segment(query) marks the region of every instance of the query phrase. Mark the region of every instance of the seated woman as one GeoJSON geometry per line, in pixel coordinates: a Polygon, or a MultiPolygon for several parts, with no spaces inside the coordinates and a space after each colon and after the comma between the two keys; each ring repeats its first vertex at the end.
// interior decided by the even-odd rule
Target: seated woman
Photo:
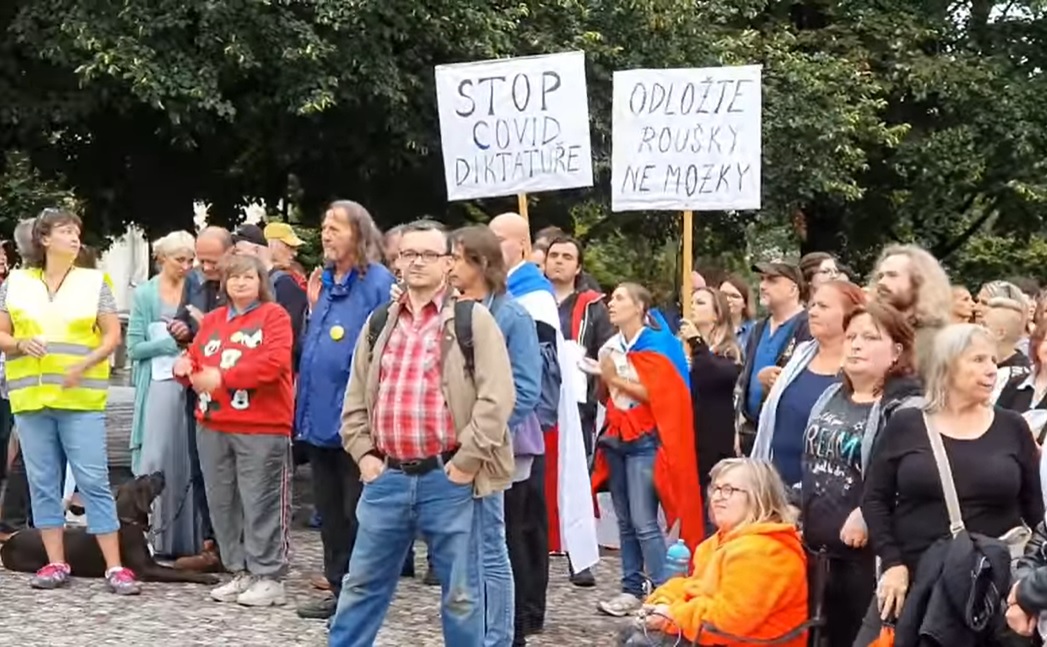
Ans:
{"type": "Polygon", "coordinates": [[[784,485],[771,464],[760,459],[723,459],[712,471],[709,492],[710,513],[718,532],[700,544],[695,552],[691,576],[673,578],[653,592],[639,614],[640,628],[630,627],[624,645],[676,645],[685,641],[699,645],[732,646],[777,639],[795,631],[795,636],[776,643],[784,647],[803,647],[806,643],[806,632],[798,629],[808,620],[808,599],[805,551],[788,505],[784,485]]]}

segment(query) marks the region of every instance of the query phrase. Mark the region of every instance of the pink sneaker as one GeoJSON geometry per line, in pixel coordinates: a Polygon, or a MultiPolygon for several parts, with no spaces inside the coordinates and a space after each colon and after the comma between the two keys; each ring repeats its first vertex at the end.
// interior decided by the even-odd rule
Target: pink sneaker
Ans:
{"type": "Polygon", "coordinates": [[[65,563],[59,562],[48,564],[36,572],[30,581],[30,586],[35,589],[57,589],[67,584],[69,580],[71,571],[70,566],[65,563]]]}
{"type": "Polygon", "coordinates": [[[114,593],[118,595],[137,595],[141,593],[141,588],[134,574],[129,568],[122,567],[108,571],[105,578],[109,588],[114,593]]]}

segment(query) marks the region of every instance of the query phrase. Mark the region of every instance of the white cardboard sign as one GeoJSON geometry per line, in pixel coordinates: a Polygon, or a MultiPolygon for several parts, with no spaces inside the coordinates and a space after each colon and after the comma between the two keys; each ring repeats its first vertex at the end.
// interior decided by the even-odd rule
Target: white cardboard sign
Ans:
{"type": "Polygon", "coordinates": [[[612,175],[612,211],[660,210],[679,211],[751,210],[760,208],[761,184],[761,65],[708,68],[668,69],[617,71],[613,77],[612,175]]]}
{"type": "Polygon", "coordinates": [[[556,54],[436,66],[435,75],[445,176],[449,200],[463,200],[592,186],[593,180],[586,82],[583,51],[556,54]]]}

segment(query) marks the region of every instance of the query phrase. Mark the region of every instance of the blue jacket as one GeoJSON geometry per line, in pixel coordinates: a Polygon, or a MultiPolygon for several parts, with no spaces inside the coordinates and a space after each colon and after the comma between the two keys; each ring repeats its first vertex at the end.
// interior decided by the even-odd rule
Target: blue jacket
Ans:
{"type": "Polygon", "coordinates": [[[515,403],[508,422],[509,429],[514,430],[527,416],[536,410],[539,400],[541,384],[542,360],[536,327],[533,319],[521,305],[507,295],[500,295],[496,297],[488,297],[484,303],[492,313],[505,339],[510,360],[516,395],[515,403]]]}
{"type": "Polygon", "coordinates": [[[389,300],[391,287],[395,280],[392,274],[382,265],[371,263],[363,277],[355,270],[335,285],[331,269],[325,270],[320,297],[310,316],[303,339],[298,381],[295,425],[298,439],[315,446],[332,448],[341,446],[339,431],[344,395],[350,373],[353,349],[367,318],[375,308],[389,300]]]}

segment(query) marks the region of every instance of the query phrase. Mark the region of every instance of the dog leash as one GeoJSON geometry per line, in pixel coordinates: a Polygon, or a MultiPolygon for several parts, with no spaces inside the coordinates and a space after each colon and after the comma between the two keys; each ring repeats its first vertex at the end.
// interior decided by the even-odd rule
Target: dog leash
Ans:
{"type": "Polygon", "coordinates": [[[188,497],[189,492],[192,487],[192,481],[190,480],[184,489],[174,515],[170,517],[167,523],[156,529],[150,528],[148,535],[149,539],[151,540],[169,528],[180,516],[183,510],[188,497]]]}

